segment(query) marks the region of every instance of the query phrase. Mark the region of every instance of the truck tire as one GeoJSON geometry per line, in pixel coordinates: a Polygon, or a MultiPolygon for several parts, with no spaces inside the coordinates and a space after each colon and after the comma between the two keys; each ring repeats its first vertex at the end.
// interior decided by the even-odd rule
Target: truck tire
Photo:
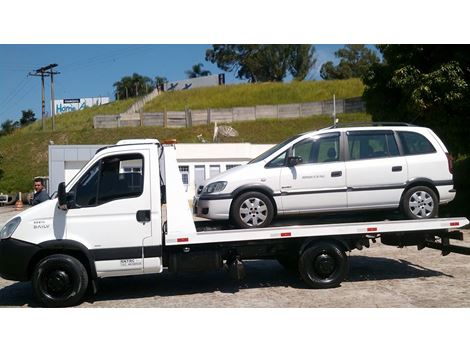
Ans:
{"type": "Polygon", "coordinates": [[[233,202],[230,213],[230,216],[235,225],[240,228],[259,228],[268,226],[271,222],[274,216],[274,207],[269,197],[262,193],[258,192],[248,192],[242,194],[236,198],[233,202]]]}
{"type": "Polygon", "coordinates": [[[46,307],[67,307],[79,304],[83,298],[87,290],[88,284],[88,275],[86,270],[82,263],[72,256],[60,254],[55,254],[42,259],[37,265],[33,273],[32,282],[34,291],[39,302],[46,307]]]}
{"type": "Polygon", "coordinates": [[[401,206],[404,214],[407,219],[426,219],[436,217],[438,212],[438,202],[437,197],[435,193],[431,188],[424,186],[416,186],[409,189],[404,193],[401,206]]]}
{"type": "Polygon", "coordinates": [[[348,261],[345,253],[337,244],[326,242],[319,242],[306,249],[301,255],[299,261],[299,272],[304,282],[311,287],[317,289],[331,288],[339,286],[345,277],[348,271],[348,261]]]}

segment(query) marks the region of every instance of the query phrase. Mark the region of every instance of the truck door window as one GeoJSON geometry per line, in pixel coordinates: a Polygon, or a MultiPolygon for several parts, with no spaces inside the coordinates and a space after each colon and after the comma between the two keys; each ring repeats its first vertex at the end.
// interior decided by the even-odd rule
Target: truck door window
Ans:
{"type": "Polygon", "coordinates": [[[97,189],[99,173],[100,164],[101,163],[97,162],[88,170],[78,183],[76,187],[75,196],[75,207],[85,207],[92,206],[96,204],[97,189]]]}
{"type": "Polygon", "coordinates": [[[143,189],[143,157],[138,154],[128,154],[126,155],[114,156],[102,159],[101,163],[98,193],[98,204],[103,204],[113,200],[141,196],[143,189]]]}
{"type": "Polygon", "coordinates": [[[71,207],[81,208],[82,207],[90,207],[106,203],[116,199],[136,197],[140,196],[143,191],[143,156],[139,154],[127,154],[104,158],[93,165],[83,176],[71,192],[71,195],[75,195],[74,203],[71,207]]]}

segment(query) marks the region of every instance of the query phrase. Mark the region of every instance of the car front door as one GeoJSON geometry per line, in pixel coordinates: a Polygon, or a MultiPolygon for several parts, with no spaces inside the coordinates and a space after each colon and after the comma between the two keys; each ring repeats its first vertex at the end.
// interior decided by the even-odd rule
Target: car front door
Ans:
{"type": "Polygon", "coordinates": [[[348,208],[385,208],[398,206],[406,182],[408,177],[408,171],[406,158],[400,155],[399,151],[393,131],[379,130],[366,130],[364,131],[350,131],[346,133],[348,142],[348,150],[349,154],[346,163],[346,171],[348,191],[348,208]]]}
{"type": "Polygon", "coordinates": [[[289,151],[286,165],[282,168],[280,182],[283,213],[296,213],[343,209],[347,208],[345,165],[341,155],[340,140],[340,133],[334,132],[306,138],[293,146],[289,151]]]}
{"type": "Polygon", "coordinates": [[[67,239],[81,242],[87,247],[94,258],[97,272],[101,276],[126,275],[141,273],[144,267],[144,258],[143,241],[152,235],[150,219],[151,214],[149,168],[144,166],[149,162],[149,151],[143,150],[137,152],[112,155],[103,158],[90,167],[68,193],[69,201],[69,209],[66,216],[66,223],[67,239]]]}

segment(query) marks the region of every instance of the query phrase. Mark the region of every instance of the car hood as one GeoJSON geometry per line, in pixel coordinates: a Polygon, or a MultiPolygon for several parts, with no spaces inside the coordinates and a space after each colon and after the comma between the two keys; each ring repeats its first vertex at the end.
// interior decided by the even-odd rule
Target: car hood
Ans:
{"type": "Polygon", "coordinates": [[[205,180],[206,181],[200,185],[205,186],[209,184],[220,181],[224,181],[229,182],[235,180],[240,180],[245,178],[248,176],[252,176],[255,171],[256,173],[258,169],[262,169],[266,163],[262,160],[261,162],[250,164],[241,165],[221,173],[209,179],[205,180]]]}

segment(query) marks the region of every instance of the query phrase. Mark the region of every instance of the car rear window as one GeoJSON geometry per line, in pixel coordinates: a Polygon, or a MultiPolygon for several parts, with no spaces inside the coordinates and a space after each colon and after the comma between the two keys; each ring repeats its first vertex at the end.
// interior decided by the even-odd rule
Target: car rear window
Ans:
{"type": "Polygon", "coordinates": [[[403,149],[405,155],[412,155],[427,154],[436,152],[436,150],[429,140],[421,134],[413,132],[408,132],[402,131],[398,133],[403,149]]]}

